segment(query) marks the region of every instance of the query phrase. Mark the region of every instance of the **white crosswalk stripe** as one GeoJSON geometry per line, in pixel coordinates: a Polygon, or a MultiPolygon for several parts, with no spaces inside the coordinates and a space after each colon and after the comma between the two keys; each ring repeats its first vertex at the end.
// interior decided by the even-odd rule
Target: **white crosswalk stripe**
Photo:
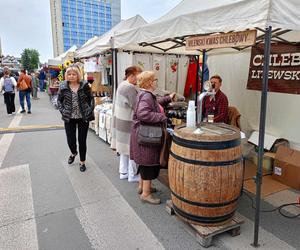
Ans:
{"type": "Polygon", "coordinates": [[[14,167],[0,169],[0,243],[0,249],[11,250],[34,250],[38,249],[38,242],[37,237],[36,222],[34,218],[34,212],[31,182],[29,167],[27,164],[14,167]]]}
{"type": "MultiPolygon", "coordinates": [[[[15,134],[5,134],[0,140],[0,168],[1,168],[6,155],[11,144],[13,140],[15,134]]],[[[8,127],[10,128],[12,127],[16,127],[20,124],[22,117],[22,115],[18,114],[15,115],[15,116],[8,127]]]]}

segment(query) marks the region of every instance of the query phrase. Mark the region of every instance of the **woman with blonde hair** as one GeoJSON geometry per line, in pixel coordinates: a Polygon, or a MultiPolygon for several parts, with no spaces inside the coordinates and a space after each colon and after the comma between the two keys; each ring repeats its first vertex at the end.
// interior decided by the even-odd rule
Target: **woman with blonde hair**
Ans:
{"type": "Polygon", "coordinates": [[[141,179],[139,186],[140,199],[151,204],[159,204],[161,200],[152,196],[153,189],[151,187],[151,181],[159,176],[160,168],[159,160],[161,145],[149,145],[138,143],[138,134],[141,125],[148,125],[161,126],[166,124],[167,118],[164,113],[161,105],[164,105],[172,101],[176,93],[173,93],[157,100],[155,95],[153,93],[157,87],[157,80],[153,71],[143,71],[138,77],[138,86],[140,87],[140,91],[136,99],[136,105],[133,117],[133,125],[131,133],[130,150],[130,158],[134,160],[139,165],[138,169],[138,173],[140,173],[141,179]]]}
{"type": "Polygon", "coordinates": [[[64,122],[68,145],[70,149],[71,153],[68,159],[68,164],[72,164],[74,161],[77,154],[76,135],[76,131],[78,126],[78,141],[79,145],[80,165],[80,171],[83,172],[86,170],[85,162],[86,158],[86,151],[87,149],[86,142],[89,125],[89,121],[94,120],[94,99],[92,96],[90,87],[87,82],[80,81],[82,78],[80,70],[77,65],[72,65],[67,68],[65,75],[66,81],[60,84],[58,96],[58,108],[62,115],[64,122]]]}

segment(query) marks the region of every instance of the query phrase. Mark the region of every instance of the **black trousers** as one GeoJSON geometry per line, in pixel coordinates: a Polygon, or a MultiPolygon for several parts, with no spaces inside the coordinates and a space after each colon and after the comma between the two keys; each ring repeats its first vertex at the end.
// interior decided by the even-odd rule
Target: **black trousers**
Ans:
{"type": "Polygon", "coordinates": [[[15,93],[4,93],[4,100],[6,105],[7,113],[8,114],[12,114],[12,112],[15,112],[15,93]]]}
{"type": "Polygon", "coordinates": [[[65,128],[67,139],[68,145],[72,154],[76,154],[77,152],[76,135],[76,131],[78,127],[78,137],[79,149],[80,161],[85,161],[86,159],[86,154],[87,148],[86,144],[87,136],[89,125],[89,123],[84,121],[83,119],[70,119],[70,121],[69,122],[65,122],[65,128]]]}

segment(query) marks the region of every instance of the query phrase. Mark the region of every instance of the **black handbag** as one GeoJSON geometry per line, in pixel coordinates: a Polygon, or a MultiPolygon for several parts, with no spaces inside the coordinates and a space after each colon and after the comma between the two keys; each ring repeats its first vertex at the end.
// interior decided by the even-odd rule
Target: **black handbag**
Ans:
{"type": "MultiPolygon", "coordinates": [[[[137,139],[138,144],[142,145],[151,146],[159,146],[162,144],[163,134],[162,128],[160,124],[153,125],[151,124],[146,124],[140,123],[138,128],[138,132],[137,139]]],[[[135,112],[137,112],[137,108],[139,104],[140,100],[141,99],[139,99],[135,107],[135,112]]]]}
{"type": "Polygon", "coordinates": [[[137,138],[138,144],[149,146],[158,146],[162,144],[162,134],[163,136],[162,128],[161,126],[157,126],[147,125],[140,124],[138,130],[138,136],[137,138]]]}

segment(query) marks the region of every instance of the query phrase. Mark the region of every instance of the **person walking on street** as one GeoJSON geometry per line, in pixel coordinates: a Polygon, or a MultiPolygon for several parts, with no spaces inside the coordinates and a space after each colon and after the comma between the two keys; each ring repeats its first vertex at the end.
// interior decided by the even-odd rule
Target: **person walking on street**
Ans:
{"type": "Polygon", "coordinates": [[[4,75],[3,76],[0,80],[0,93],[3,89],[4,93],[4,98],[8,115],[12,115],[15,111],[15,89],[17,85],[17,83],[14,77],[10,76],[10,72],[9,68],[5,67],[3,71],[4,71],[4,75]]]}
{"type": "Polygon", "coordinates": [[[27,113],[30,114],[31,114],[31,108],[30,93],[32,89],[32,82],[31,77],[26,74],[26,70],[21,70],[21,72],[20,76],[18,80],[17,87],[19,91],[19,96],[20,104],[22,109],[20,113],[24,113],[26,112],[24,104],[24,99],[26,96],[26,101],[28,110],[27,113]]]}
{"type": "Polygon", "coordinates": [[[143,71],[138,77],[138,86],[140,87],[140,91],[136,99],[136,105],[133,116],[133,124],[131,132],[130,149],[130,158],[134,160],[139,165],[138,170],[140,174],[142,182],[141,180],[139,187],[140,199],[151,204],[160,204],[160,199],[153,197],[152,193],[156,191],[151,189],[151,181],[158,177],[160,170],[160,155],[161,145],[152,145],[139,143],[138,136],[139,130],[141,125],[145,125],[159,127],[166,125],[167,120],[162,107],[174,99],[175,93],[168,95],[157,100],[155,95],[153,93],[157,88],[157,80],[153,71],[143,71]]]}
{"type": "Polygon", "coordinates": [[[120,175],[120,179],[128,179],[129,182],[138,182],[140,176],[136,175],[137,167],[134,161],[130,159],[130,134],[131,130],[133,113],[137,94],[138,92],[136,86],[137,80],[137,76],[142,70],[138,67],[133,66],[125,69],[125,77],[123,82],[118,86],[115,103],[115,110],[114,114],[116,133],[116,150],[120,155],[119,171],[120,175]]]}
{"type": "Polygon", "coordinates": [[[33,72],[31,73],[32,83],[32,90],[31,95],[32,93],[32,98],[35,100],[40,99],[37,96],[39,81],[37,77],[37,73],[33,72]]]}
{"type": "Polygon", "coordinates": [[[79,155],[80,157],[80,171],[83,172],[87,169],[85,165],[87,146],[86,143],[88,130],[89,126],[89,121],[94,120],[94,99],[92,96],[90,87],[87,82],[80,81],[82,78],[81,73],[78,67],[73,65],[67,68],[65,75],[66,81],[60,84],[58,95],[58,108],[62,115],[62,119],[64,120],[64,125],[66,133],[67,141],[71,154],[68,159],[68,164],[72,164],[74,161],[77,154],[76,135],[77,126],[78,128],[79,155]]]}
{"type": "Polygon", "coordinates": [[[39,81],[40,91],[43,92],[45,91],[45,89],[46,85],[45,87],[46,74],[44,70],[45,69],[42,69],[39,74],[39,81]]]}

